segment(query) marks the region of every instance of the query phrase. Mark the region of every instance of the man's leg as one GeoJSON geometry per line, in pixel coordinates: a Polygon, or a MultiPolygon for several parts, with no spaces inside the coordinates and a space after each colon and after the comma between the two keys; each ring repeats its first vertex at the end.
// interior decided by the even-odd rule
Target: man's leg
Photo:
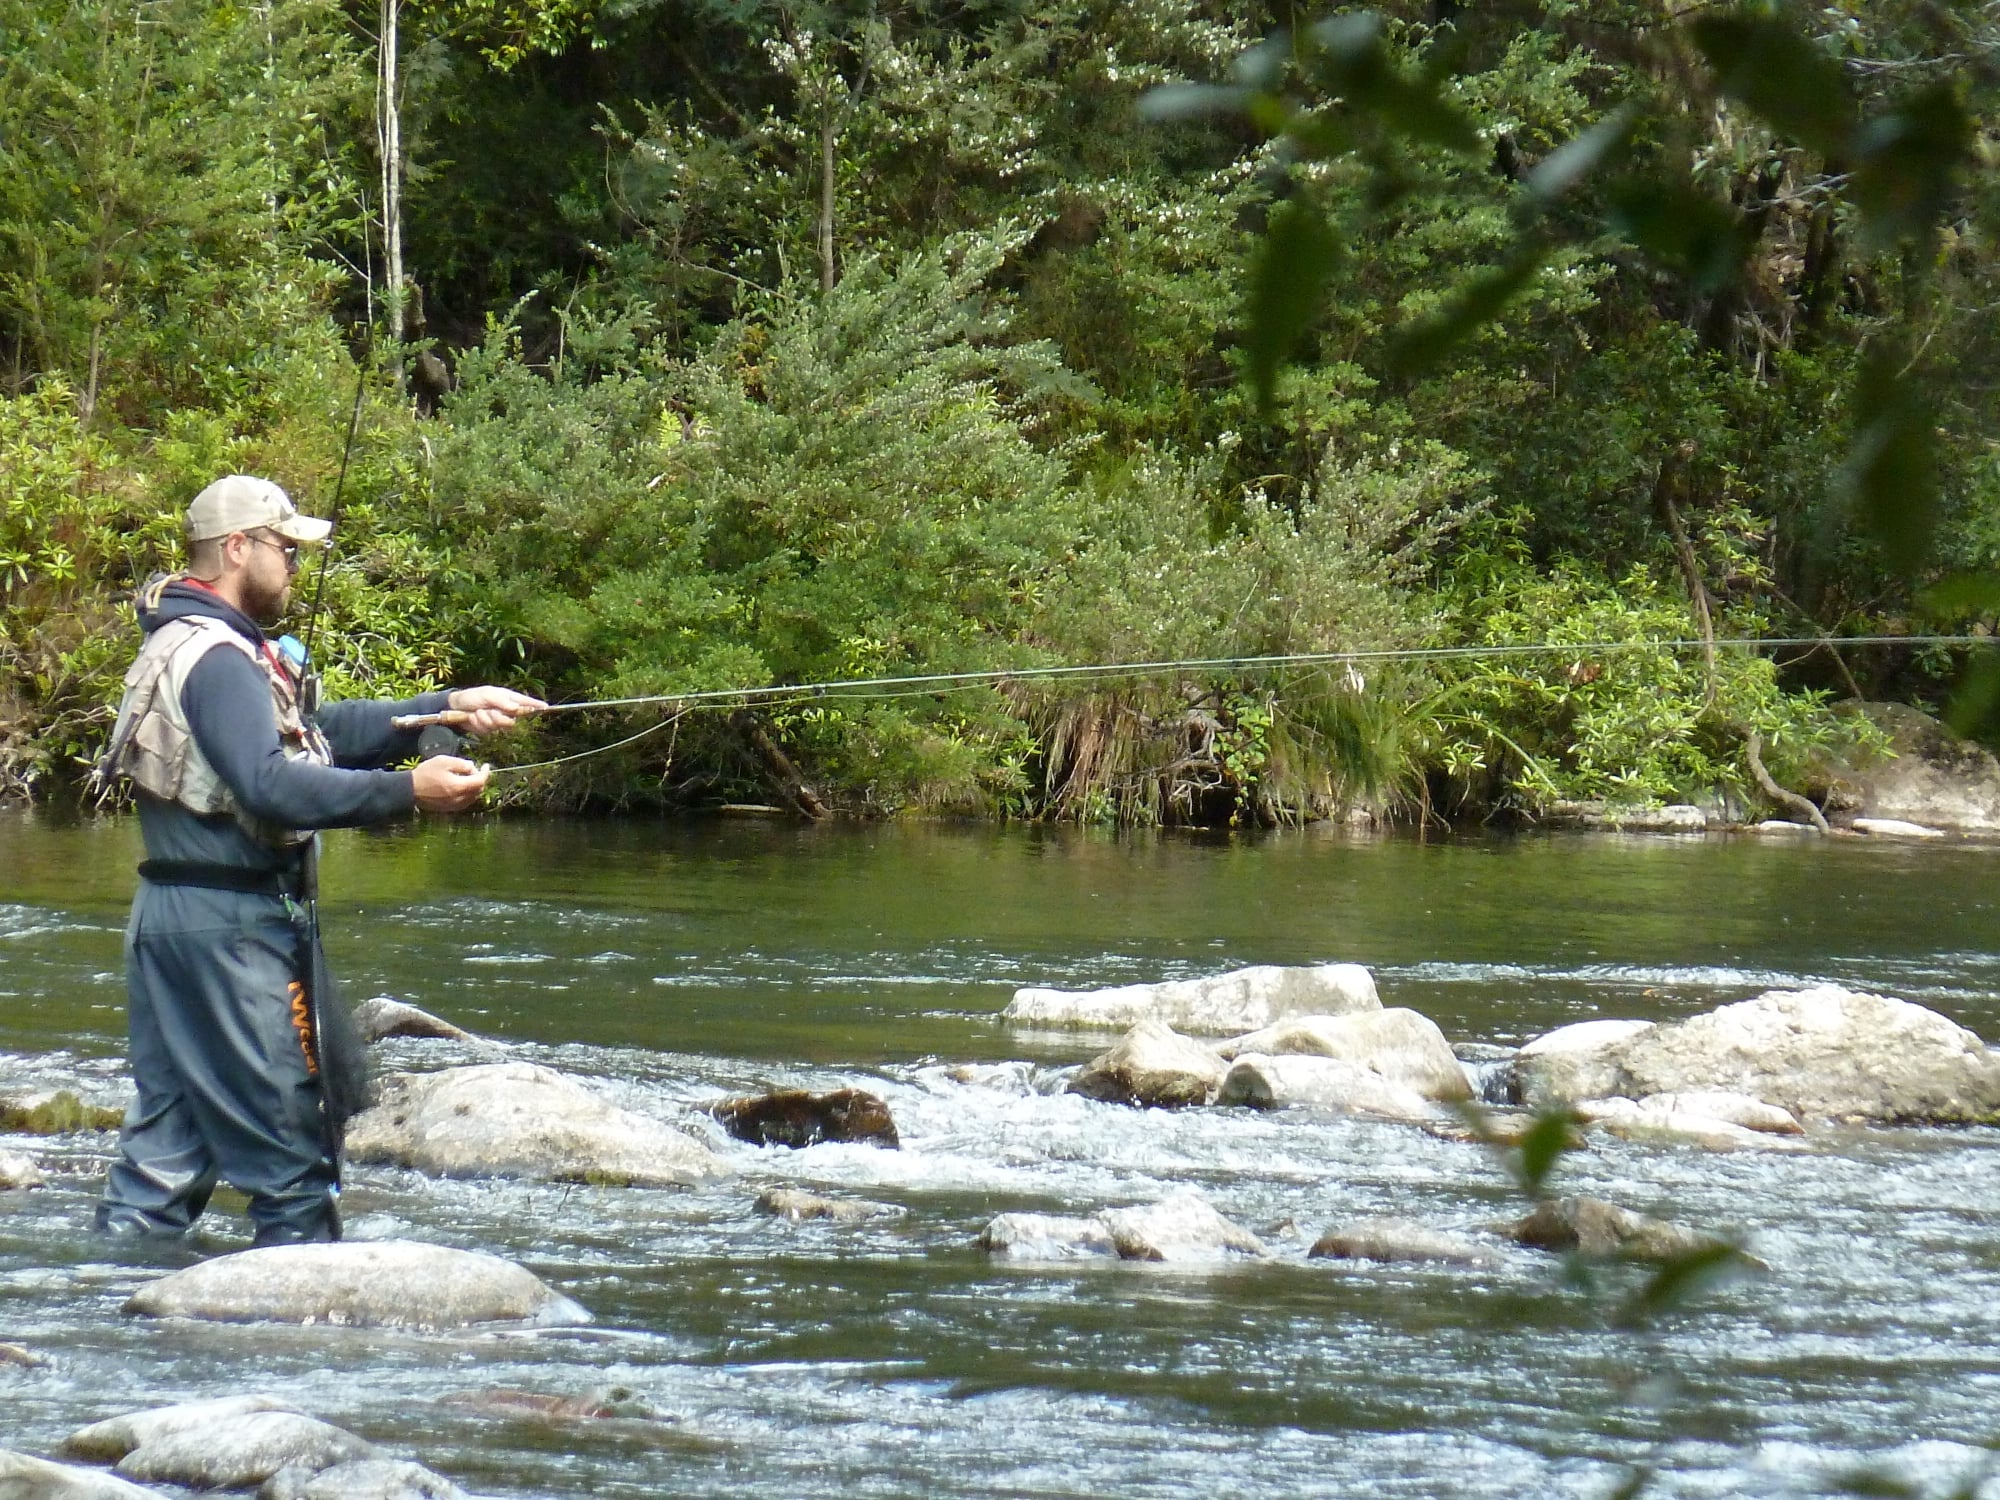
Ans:
{"type": "Polygon", "coordinates": [[[113,1162],[95,1219],[97,1229],[123,1234],[169,1237],[183,1235],[207,1204],[216,1180],[214,1162],[202,1137],[159,1023],[160,1001],[170,1004],[174,977],[161,970],[128,934],[126,943],[129,1057],[138,1096],[127,1112],[120,1138],[118,1158],[113,1162]]]}
{"type": "Polygon", "coordinates": [[[260,898],[223,894],[234,922],[205,930],[174,932],[140,939],[162,971],[174,974],[174,1004],[157,1008],[161,1037],[182,1084],[188,1111],[220,1177],[248,1194],[257,1244],[338,1239],[338,1173],[323,1130],[316,1065],[296,1024],[296,954],[293,930],[279,907],[260,898]]]}

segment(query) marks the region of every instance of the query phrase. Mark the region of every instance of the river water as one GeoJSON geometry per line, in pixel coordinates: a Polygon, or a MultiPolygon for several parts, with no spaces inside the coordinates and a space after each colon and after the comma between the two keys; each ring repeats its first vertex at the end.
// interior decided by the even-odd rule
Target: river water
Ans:
{"type": "MultiPolygon", "coordinates": [[[[387,1042],[387,1069],[519,1056],[580,1076],[630,1108],[682,1121],[695,1101],[770,1087],[867,1087],[889,1101],[904,1147],[753,1148],[716,1138],[735,1175],[689,1192],[435,1180],[377,1167],[350,1172],[350,1235],[425,1239],[517,1258],[595,1314],[587,1330],[439,1335],[135,1322],[117,1309],[155,1269],[116,1260],[84,1232],[110,1137],[0,1138],[52,1170],[48,1190],[0,1195],[0,1336],[44,1353],[42,1368],[0,1367],[0,1445],[45,1454],[81,1423],[141,1406],[255,1390],[282,1396],[493,1496],[1605,1496],[1639,1473],[1648,1495],[1974,1494],[2000,1432],[2000,1130],[1821,1131],[1808,1154],[1721,1153],[1603,1140],[1563,1161],[1557,1186],[1744,1236],[1769,1272],[1710,1289],[1650,1328],[1615,1325],[1627,1272],[1573,1285],[1553,1258],[1511,1251],[1499,1269],[1359,1267],[1304,1258],[1315,1236],[1343,1218],[1386,1213],[1472,1230],[1522,1210],[1486,1153],[1405,1127],[1290,1112],[1129,1110],[1062,1094],[1064,1073],[1109,1039],[1008,1029],[998,1015],[1016,985],[1080,987],[1211,973],[1252,963],[1363,962],[1385,1000],[1428,1013],[1455,1043],[1511,1044],[1579,1018],[1685,1016],[1774,987],[1831,981],[1915,1000],[2000,1038],[2000,846],[1588,835],[1414,841],[1300,832],[1237,838],[989,828],[483,819],[330,837],[325,872],[330,951],[353,996],[388,993],[460,1022],[489,1043],[387,1042]],[[1272,1247],[1268,1262],[1209,1271],[1130,1264],[996,1265],[974,1243],[1004,1210],[1085,1214],[1193,1187],[1272,1247]],[[622,1385],[655,1416],[552,1423],[464,1399],[492,1388],[560,1395],[622,1385]],[[759,1191],[782,1183],[896,1209],[860,1224],[788,1223],[754,1211],[759,1191]]],[[[0,815],[0,1085],[58,1081],[116,1098],[123,1081],[120,934],[138,848],[134,825],[0,815]]],[[[247,1243],[239,1200],[221,1194],[201,1233],[207,1254],[247,1243]]]]}

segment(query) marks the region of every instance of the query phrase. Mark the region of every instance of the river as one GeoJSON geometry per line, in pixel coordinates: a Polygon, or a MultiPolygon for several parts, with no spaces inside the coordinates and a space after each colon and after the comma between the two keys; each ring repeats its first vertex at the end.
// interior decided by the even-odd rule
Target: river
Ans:
{"type": "MultiPolygon", "coordinates": [[[[1082,987],[1216,972],[1252,963],[1363,962],[1385,1001],[1428,1013],[1455,1043],[1512,1044],[1579,1018],[1685,1016],[1774,987],[1829,981],[1918,1001],[2000,1039],[2000,846],[1616,835],[1367,839],[1311,830],[1240,837],[978,827],[490,819],[330,836],[324,870],[330,953],[353,995],[393,994],[668,1120],[705,1098],[778,1086],[868,1088],[889,1101],[903,1150],[825,1144],[799,1153],[718,1141],[735,1175],[688,1192],[434,1180],[380,1167],[352,1170],[345,1202],[351,1236],[420,1238],[517,1258],[595,1314],[587,1330],[441,1335],[135,1322],[117,1308],[155,1269],[114,1259],[84,1231],[111,1137],[0,1138],[52,1170],[49,1189],[0,1194],[0,1336],[46,1354],[42,1368],[0,1365],[0,1445],[46,1455],[81,1423],[141,1406],[255,1390],[284,1397],[492,1496],[1605,1496],[1642,1470],[1648,1496],[1792,1496],[1849,1494],[1866,1473],[1927,1497],[1973,1482],[2000,1436],[2000,1130],[1825,1130],[1808,1154],[1720,1153],[1603,1140],[1563,1161],[1558,1186],[1743,1236],[1770,1271],[1710,1289],[1647,1330],[1613,1326],[1628,1272],[1573,1286],[1554,1259],[1514,1251],[1499,1269],[1342,1266],[1303,1254],[1325,1226],[1370,1213],[1473,1229],[1521,1210],[1486,1153],[1405,1127],[1292,1112],[1127,1110],[1062,1094],[1063,1074],[1109,1038],[1009,1030],[997,1017],[1016,985],[1082,987]],[[1000,1211],[1087,1213],[1193,1186],[1273,1248],[1269,1262],[1206,1272],[1122,1263],[1027,1267],[989,1262],[974,1240],[1000,1211]],[[461,1401],[488,1388],[564,1394],[622,1385],[657,1416],[551,1423],[461,1401]],[[784,1183],[898,1210],[854,1224],[788,1223],[753,1211],[758,1191],[784,1183]]],[[[122,1073],[121,931],[138,844],[132,823],[0,814],[0,1086],[71,1080],[115,1095],[122,1073]]],[[[387,1069],[489,1059],[494,1047],[396,1040],[380,1049],[387,1069]]],[[[248,1242],[240,1200],[223,1193],[201,1232],[209,1254],[248,1242]]]]}

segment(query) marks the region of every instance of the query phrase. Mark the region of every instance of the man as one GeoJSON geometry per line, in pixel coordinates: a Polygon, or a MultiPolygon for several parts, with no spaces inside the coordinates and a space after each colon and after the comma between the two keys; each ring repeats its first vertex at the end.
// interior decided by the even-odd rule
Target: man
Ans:
{"type": "Polygon", "coordinates": [[[180,1236],[203,1210],[218,1178],[246,1192],[257,1245],[339,1238],[339,1135],[360,1094],[360,1043],[329,987],[311,918],[317,829],[375,823],[420,809],[457,812],[479,801],[488,771],[458,756],[435,756],[405,770],[385,769],[417,754],[417,733],[391,727],[392,716],[456,710],[470,733],[494,732],[547,705],[502,687],[480,687],[392,702],[300,703],[304,670],[264,637],[286,608],[302,548],[325,542],[332,523],[302,515],[275,482],[232,474],[203,489],[187,511],[188,572],[152,579],[138,597],[145,643],[131,671],[103,769],[133,780],[146,853],[126,938],[130,1055],[137,1091],[96,1218],[100,1230],[146,1236],[180,1236]]]}

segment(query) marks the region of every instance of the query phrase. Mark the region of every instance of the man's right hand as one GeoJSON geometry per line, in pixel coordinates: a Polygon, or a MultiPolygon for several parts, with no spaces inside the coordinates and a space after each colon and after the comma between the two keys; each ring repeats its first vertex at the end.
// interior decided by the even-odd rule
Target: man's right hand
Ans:
{"type": "Polygon", "coordinates": [[[458,757],[440,755],[418,762],[412,772],[416,804],[426,811],[449,813],[464,810],[478,801],[490,775],[490,769],[458,757]]]}

